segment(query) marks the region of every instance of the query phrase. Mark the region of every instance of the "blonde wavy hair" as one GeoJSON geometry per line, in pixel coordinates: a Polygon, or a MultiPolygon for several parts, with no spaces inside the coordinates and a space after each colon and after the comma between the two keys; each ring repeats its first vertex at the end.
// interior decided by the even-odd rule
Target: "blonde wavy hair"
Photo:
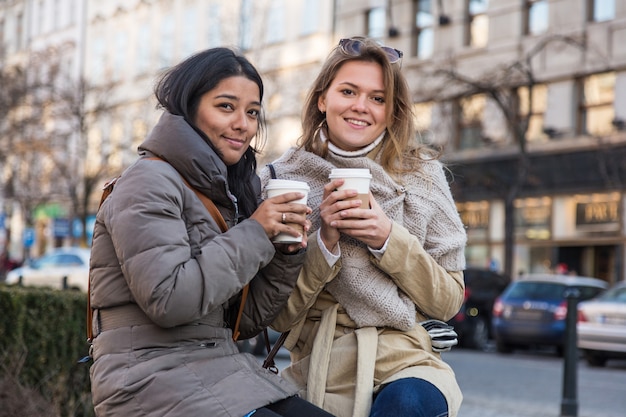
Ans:
{"type": "Polygon", "coordinates": [[[318,139],[319,129],[326,129],[325,116],[318,108],[318,99],[326,93],[341,67],[347,62],[356,61],[377,63],[381,66],[383,74],[385,104],[387,103],[385,116],[387,130],[382,144],[381,165],[389,174],[394,175],[419,169],[419,162],[423,159],[433,159],[439,156],[433,149],[419,143],[414,121],[413,108],[410,91],[406,79],[402,73],[400,63],[390,63],[385,50],[374,40],[363,37],[352,37],[362,42],[358,55],[345,52],[339,44],[329,54],[311,88],[307,96],[302,113],[302,135],[298,141],[298,146],[321,157],[325,157],[328,151],[327,144],[318,139]]]}

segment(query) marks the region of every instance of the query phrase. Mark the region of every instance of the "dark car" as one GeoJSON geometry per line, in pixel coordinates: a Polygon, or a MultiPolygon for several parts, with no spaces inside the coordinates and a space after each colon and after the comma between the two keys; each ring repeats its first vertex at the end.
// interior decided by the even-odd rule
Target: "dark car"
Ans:
{"type": "Polygon", "coordinates": [[[512,282],[497,300],[494,305],[492,323],[497,351],[501,353],[510,353],[516,348],[527,348],[535,346],[548,346],[555,347],[559,356],[563,355],[567,312],[567,300],[566,289],[577,289],[580,301],[592,298],[604,291],[608,286],[607,282],[595,278],[563,275],[541,274],[530,274],[512,282]]]}
{"type": "Polygon", "coordinates": [[[448,323],[453,326],[458,335],[459,345],[463,347],[484,350],[492,336],[491,325],[491,317],[493,305],[495,300],[511,281],[508,277],[488,269],[474,268],[469,268],[464,271],[465,291],[464,301],[460,310],[448,323]]]}

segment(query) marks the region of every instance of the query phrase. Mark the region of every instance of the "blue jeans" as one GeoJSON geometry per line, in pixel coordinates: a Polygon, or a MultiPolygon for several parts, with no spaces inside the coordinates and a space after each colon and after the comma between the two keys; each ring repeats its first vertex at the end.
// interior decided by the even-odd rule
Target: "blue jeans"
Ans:
{"type": "Polygon", "coordinates": [[[384,386],[375,396],[371,410],[370,417],[448,417],[448,409],[447,402],[443,394],[431,383],[422,379],[414,378],[406,378],[394,381],[384,386]]]}

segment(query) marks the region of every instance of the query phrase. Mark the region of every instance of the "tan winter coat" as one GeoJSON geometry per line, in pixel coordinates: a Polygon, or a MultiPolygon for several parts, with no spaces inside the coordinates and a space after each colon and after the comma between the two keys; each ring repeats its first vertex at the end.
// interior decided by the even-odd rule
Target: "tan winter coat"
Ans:
{"type": "MultiPolygon", "coordinates": [[[[303,397],[339,417],[368,417],[374,393],[384,384],[406,377],[422,378],[436,386],[445,396],[451,417],[457,415],[463,397],[452,369],[442,359],[441,354],[433,351],[429,334],[417,323],[404,332],[400,326],[358,326],[332,294],[332,288],[326,284],[339,280],[344,269],[348,272],[355,259],[347,259],[344,253],[331,269],[317,243],[316,233],[320,225],[319,204],[332,167],[368,167],[372,172],[371,193],[394,222],[386,249],[379,260],[372,253],[362,269],[380,271],[397,287],[396,291],[408,297],[416,307],[416,322],[426,320],[427,316],[446,321],[459,311],[464,295],[463,269],[465,265],[464,250],[466,235],[452,199],[442,166],[435,161],[424,162],[424,171],[407,173],[400,184],[386,174],[375,160],[380,147],[366,156],[342,157],[331,153],[324,159],[300,149],[291,150],[273,163],[278,178],[307,181],[310,187],[309,205],[315,209],[310,217],[313,225],[304,267],[287,305],[272,325],[278,331],[291,330],[285,345],[291,352],[292,365],[281,374],[299,386],[303,397]]],[[[360,311],[369,309],[368,297],[355,294],[364,304],[360,311]]],[[[261,174],[262,183],[268,180],[269,172],[265,169],[261,174]]],[[[381,298],[374,296],[370,303],[374,304],[381,298]]]]}
{"type": "MultiPolygon", "coordinates": [[[[97,215],[91,259],[91,305],[94,309],[93,364],[91,368],[92,397],[97,416],[168,416],[173,417],[242,416],[254,409],[296,394],[294,386],[261,367],[253,355],[239,353],[231,337],[232,322],[238,306],[241,289],[250,281],[250,290],[241,326],[242,337],[252,337],[272,321],[289,296],[304,259],[304,254],[286,255],[276,252],[260,224],[252,220],[237,221],[235,201],[228,190],[225,166],[204,140],[180,117],[165,113],[146,141],[140,147],[141,159],[126,170],[97,215]],[[223,234],[194,192],[184,184],[182,177],[213,200],[231,228],[223,234]],[[145,159],[155,154],[169,162],[145,159]]],[[[251,180],[260,194],[260,180],[254,175],[251,180]]]]}

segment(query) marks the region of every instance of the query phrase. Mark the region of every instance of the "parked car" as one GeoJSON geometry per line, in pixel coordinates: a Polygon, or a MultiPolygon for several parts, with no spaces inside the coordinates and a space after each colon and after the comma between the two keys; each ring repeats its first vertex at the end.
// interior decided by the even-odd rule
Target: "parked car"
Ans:
{"type": "Polygon", "coordinates": [[[464,271],[465,293],[464,302],[460,310],[448,323],[453,326],[458,335],[459,346],[481,350],[485,349],[492,336],[491,321],[492,311],[495,300],[511,281],[508,277],[488,269],[474,268],[469,268],[464,271]]]}
{"type": "Polygon", "coordinates": [[[7,273],[6,283],[10,285],[15,285],[49,287],[60,289],[75,289],[88,292],[90,249],[71,247],[64,247],[62,248],[57,248],[38,258],[28,262],[23,266],[12,270],[7,273]]]}
{"type": "Polygon", "coordinates": [[[626,358],[626,282],[620,282],[602,294],[590,300],[578,304],[578,319],[577,328],[578,340],[577,344],[590,366],[604,366],[609,358],[626,358]]]}
{"type": "Polygon", "coordinates": [[[566,323],[567,309],[566,290],[571,288],[579,290],[579,301],[587,300],[603,292],[608,286],[607,282],[595,278],[564,275],[537,274],[524,276],[510,284],[496,301],[494,305],[492,322],[497,351],[501,353],[510,353],[515,348],[528,348],[534,346],[552,346],[556,348],[559,356],[563,355],[566,323]]]}

